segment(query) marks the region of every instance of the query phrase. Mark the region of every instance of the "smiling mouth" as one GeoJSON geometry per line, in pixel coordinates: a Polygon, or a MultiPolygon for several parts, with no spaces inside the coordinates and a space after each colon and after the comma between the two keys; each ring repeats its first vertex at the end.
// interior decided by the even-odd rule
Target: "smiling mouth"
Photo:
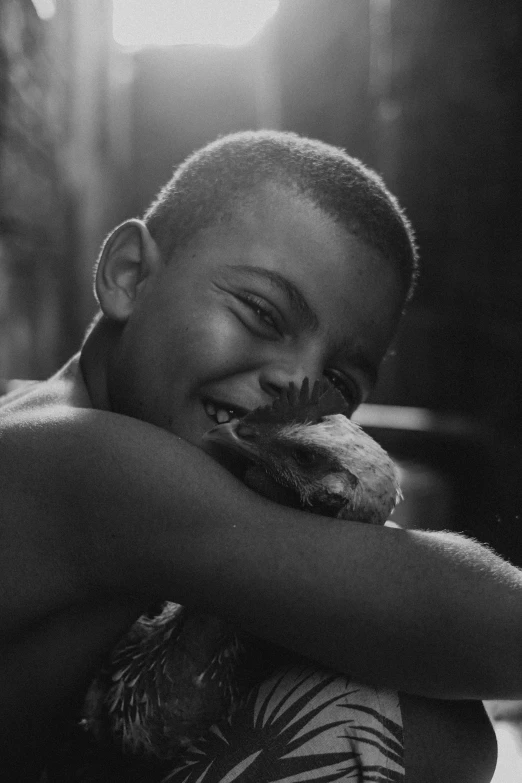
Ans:
{"type": "Polygon", "coordinates": [[[209,400],[205,400],[203,404],[206,413],[212,421],[218,424],[223,424],[231,421],[235,419],[240,419],[248,413],[248,410],[237,406],[230,406],[225,403],[216,402],[209,400]]]}
{"type": "Polygon", "coordinates": [[[236,406],[232,407],[224,403],[220,403],[206,399],[203,403],[205,412],[213,424],[212,428],[202,435],[202,446],[213,458],[241,481],[244,480],[245,471],[251,463],[251,457],[245,451],[238,448],[233,448],[229,437],[221,430],[230,428],[234,430],[239,423],[239,419],[247,414],[249,410],[236,406]]]}

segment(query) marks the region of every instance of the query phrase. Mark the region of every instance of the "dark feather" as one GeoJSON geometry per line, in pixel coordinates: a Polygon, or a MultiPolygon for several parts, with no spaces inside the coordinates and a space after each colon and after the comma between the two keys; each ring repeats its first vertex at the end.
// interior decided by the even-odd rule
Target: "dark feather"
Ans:
{"type": "Polygon", "coordinates": [[[308,376],[303,381],[300,391],[294,383],[290,383],[288,389],[284,389],[271,405],[259,407],[241,419],[241,425],[260,424],[274,425],[293,422],[300,423],[317,423],[326,415],[343,414],[349,418],[350,409],[342,395],[327,379],[315,382],[311,392],[308,376]]]}

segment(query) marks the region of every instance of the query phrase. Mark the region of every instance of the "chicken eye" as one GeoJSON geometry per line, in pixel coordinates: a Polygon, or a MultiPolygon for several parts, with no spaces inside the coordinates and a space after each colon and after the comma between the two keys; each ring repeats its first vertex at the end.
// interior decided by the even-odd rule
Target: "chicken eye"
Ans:
{"type": "Polygon", "coordinates": [[[302,447],[294,447],[291,452],[292,457],[299,465],[306,466],[310,466],[317,462],[317,456],[314,452],[309,449],[302,447]]]}

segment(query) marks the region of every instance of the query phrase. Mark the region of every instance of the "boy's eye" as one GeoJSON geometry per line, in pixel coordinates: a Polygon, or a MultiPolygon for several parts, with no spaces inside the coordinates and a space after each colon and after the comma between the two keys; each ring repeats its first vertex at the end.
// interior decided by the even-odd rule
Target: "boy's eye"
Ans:
{"type": "Polygon", "coordinates": [[[277,316],[275,311],[267,304],[265,300],[249,293],[243,293],[237,297],[240,301],[248,307],[251,312],[255,314],[256,320],[273,331],[281,333],[277,323],[277,316]]]}
{"type": "Polygon", "coordinates": [[[361,401],[361,394],[357,386],[354,381],[341,374],[340,372],[333,370],[325,371],[325,375],[335,388],[339,390],[350,407],[352,413],[357,408],[361,401]]]}

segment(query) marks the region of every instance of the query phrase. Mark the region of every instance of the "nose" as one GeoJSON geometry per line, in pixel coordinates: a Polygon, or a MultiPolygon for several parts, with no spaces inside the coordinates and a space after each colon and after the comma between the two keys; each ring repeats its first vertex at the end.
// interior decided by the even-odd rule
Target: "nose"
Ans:
{"type": "Polygon", "coordinates": [[[293,382],[299,389],[307,376],[311,385],[322,376],[322,364],[319,358],[318,351],[310,351],[283,357],[279,356],[264,364],[259,371],[259,384],[264,393],[271,398],[275,398],[293,382]]]}

